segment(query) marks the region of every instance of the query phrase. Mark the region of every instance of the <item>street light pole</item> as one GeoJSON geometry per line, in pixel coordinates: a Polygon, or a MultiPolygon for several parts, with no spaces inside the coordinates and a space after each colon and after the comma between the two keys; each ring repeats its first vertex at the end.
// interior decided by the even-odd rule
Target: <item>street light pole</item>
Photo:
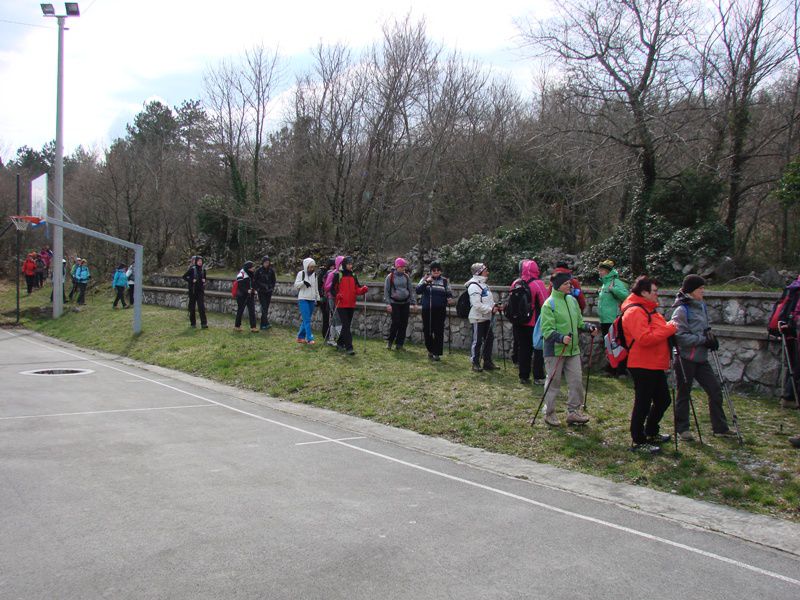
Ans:
{"type": "MultiPolygon", "coordinates": [[[[63,60],[64,33],[66,16],[57,16],[58,28],[58,52],[57,85],[56,130],[55,166],[55,177],[54,217],[59,221],[63,220],[63,93],[64,68],[63,60]]],[[[53,268],[53,318],[59,318],[63,313],[63,229],[59,226],[53,226],[53,250],[54,254],[51,264],[53,268]]]]}

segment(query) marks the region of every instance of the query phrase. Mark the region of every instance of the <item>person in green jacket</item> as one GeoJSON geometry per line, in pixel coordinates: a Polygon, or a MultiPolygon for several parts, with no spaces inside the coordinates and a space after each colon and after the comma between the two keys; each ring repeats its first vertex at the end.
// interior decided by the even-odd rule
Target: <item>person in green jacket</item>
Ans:
{"type": "MultiPolygon", "coordinates": [[[[606,259],[598,264],[598,273],[601,283],[597,293],[598,305],[597,311],[602,335],[606,335],[611,325],[619,314],[620,306],[629,294],[628,288],[620,278],[615,268],[615,264],[611,259],[606,259]]],[[[610,376],[615,377],[625,374],[627,367],[624,360],[615,369],[608,365],[605,370],[610,376]]]]}
{"type": "Polygon", "coordinates": [[[555,412],[555,402],[560,390],[562,372],[566,375],[569,392],[567,406],[567,424],[586,424],[590,419],[580,411],[583,400],[584,390],[582,379],[581,352],[579,342],[579,331],[589,331],[593,337],[597,334],[597,328],[593,325],[584,323],[578,302],[572,294],[571,277],[570,273],[556,273],[551,276],[552,293],[541,308],[541,329],[547,377],[545,384],[545,423],[556,428],[562,424],[555,412]]]}

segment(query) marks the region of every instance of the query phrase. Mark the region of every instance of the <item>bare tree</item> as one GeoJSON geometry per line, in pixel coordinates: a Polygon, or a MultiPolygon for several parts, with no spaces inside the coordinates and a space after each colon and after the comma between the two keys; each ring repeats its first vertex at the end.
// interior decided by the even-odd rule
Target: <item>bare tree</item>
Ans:
{"type": "Polygon", "coordinates": [[[659,103],[665,102],[677,85],[679,71],[684,58],[685,42],[691,31],[692,12],[687,0],[556,0],[557,17],[541,22],[523,22],[518,25],[527,44],[539,55],[562,63],[573,94],[586,100],[587,122],[585,133],[611,139],[631,150],[637,158],[640,174],[639,189],[629,213],[631,233],[631,263],[633,271],[642,272],[644,268],[644,226],[650,199],[657,177],[657,140],[653,125],[660,112],[659,103]],[[613,110],[618,106],[624,107],[624,112],[613,110]]]}

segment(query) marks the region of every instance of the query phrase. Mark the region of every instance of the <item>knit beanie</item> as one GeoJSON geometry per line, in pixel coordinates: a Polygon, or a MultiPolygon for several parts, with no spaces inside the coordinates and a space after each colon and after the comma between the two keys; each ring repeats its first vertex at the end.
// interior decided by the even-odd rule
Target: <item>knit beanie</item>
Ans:
{"type": "Polygon", "coordinates": [[[429,267],[431,271],[435,269],[441,271],[442,269],[440,262],[436,261],[432,261],[434,262],[431,262],[429,267]]]}
{"type": "Polygon", "coordinates": [[[407,267],[407,262],[404,258],[400,257],[399,257],[395,260],[394,264],[395,268],[403,267],[407,267]]]}
{"type": "Polygon", "coordinates": [[[688,295],[700,287],[705,285],[705,279],[697,274],[690,274],[685,277],[681,287],[681,291],[688,295]]]}
{"type": "Polygon", "coordinates": [[[564,283],[569,282],[572,278],[571,273],[557,273],[552,275],[550,279],[553,289],[556,290],[561,287],[564,283]]]}
{"type": "Polygon", "coordinates": [[[261,261],[262,266],[264,262],[270,261],[270,257],[268,255],[264,255],[261,260],[261,261]]]}
{"type": "Polygon", "coordinates": [[[598,268],[600,268],[605,269],[609,271],[613,270],[615,265],[614,261],[609,259],[605,259],[599,263],[598,268]]]}
{"type": "Polygon", "coordinates": [[[479,263],[474,263],[471,267],[471,272],[473,276],[477,276],[481,274],[483,271],[487,269],[486,265],[481,262],[477,262],[479,263]]]}

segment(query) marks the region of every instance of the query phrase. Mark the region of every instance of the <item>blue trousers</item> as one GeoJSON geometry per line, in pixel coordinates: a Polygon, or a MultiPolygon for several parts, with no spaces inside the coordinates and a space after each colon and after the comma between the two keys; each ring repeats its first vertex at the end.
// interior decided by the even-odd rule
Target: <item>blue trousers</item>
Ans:
{"type": "Polygon", "coordinates": [[[311,327],[311,322],[316,303],[310,300],[299,300],[298,303],[302,321],[297,336],[298,339],[304,339],[311,342],[314,338],[311,327]]]}

